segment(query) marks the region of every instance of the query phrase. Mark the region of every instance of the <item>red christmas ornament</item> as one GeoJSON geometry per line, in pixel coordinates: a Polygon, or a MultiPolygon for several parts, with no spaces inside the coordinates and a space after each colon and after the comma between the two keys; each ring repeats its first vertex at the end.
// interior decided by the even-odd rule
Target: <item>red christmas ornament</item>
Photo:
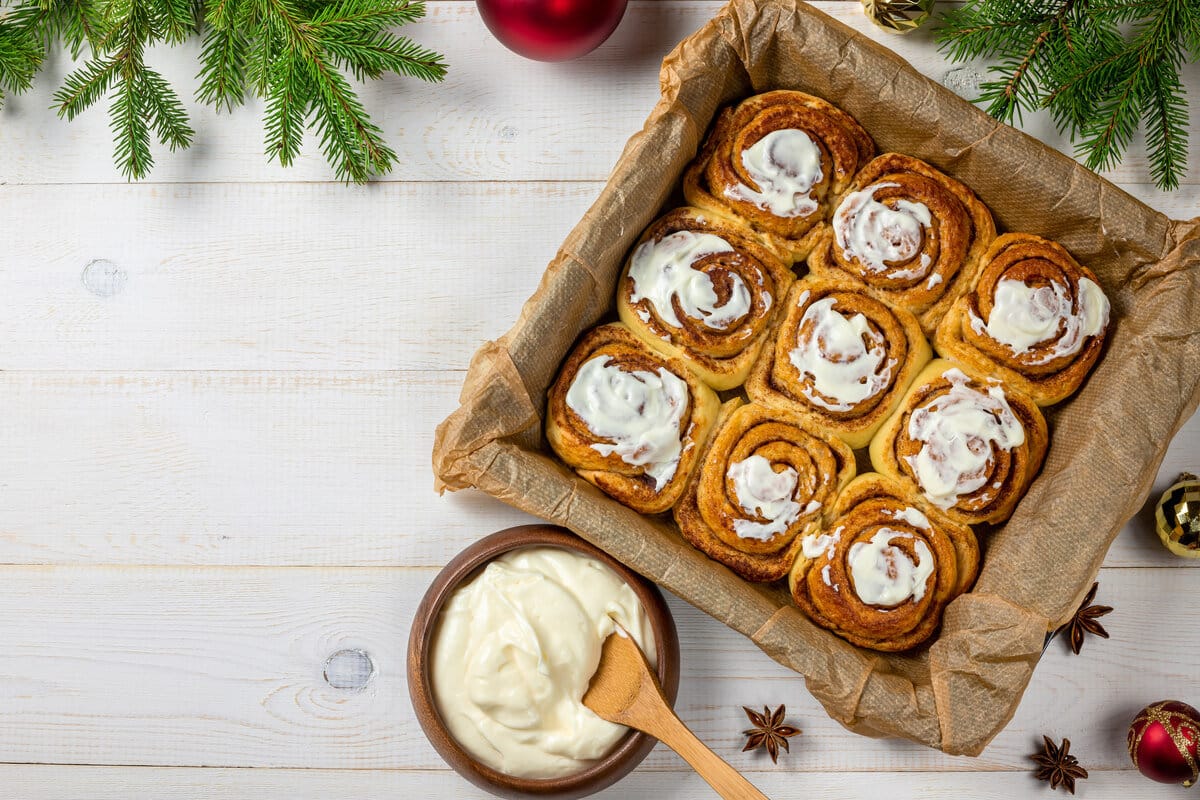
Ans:
{"type": "Polygon", "coordinates": [[[604,42],[618,25],[625,11],[627,0],[477,0],[477,6],[484,22],[496,38],[512,51],[531,59],[543,61],[557,61],[575,58],[590,52],[604,42]]]}
{"type": "Polygon", "coordinates": [[[1200,777],[1200,712],[1189,705],[1176,701],[1162,701],[1146,707],[1135,717],[1128,731],[1127,744],[1133,763],[1143,775],[1155,781],[1190,786],[1200,777]]]}

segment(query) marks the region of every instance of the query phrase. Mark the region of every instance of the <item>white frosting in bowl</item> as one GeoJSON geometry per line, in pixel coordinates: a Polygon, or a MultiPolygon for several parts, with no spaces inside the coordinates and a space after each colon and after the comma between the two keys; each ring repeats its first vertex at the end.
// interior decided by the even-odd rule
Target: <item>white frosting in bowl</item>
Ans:
{"type": "Polygon", "coordinates": [[[685,381],[662,366],[652,372],[642,370],[627,372],[614,363],[611,356],[603,355],[588,360],[580,367],[566,395],[566,404],[584,423],[590,432],[609,441],[591,444],[593,449],[605,456],[615,453],[627,464],[645,467],[645,473],[653,479],[657,491],[674,477],[682,451],[680,424],[688,404],[689,390],[685,381]]]}
{"type": "Polygon", "coordinates": [[[507,553],[490,562],[474,579],[454,590],[442,608],[430,655],[431,680],[435,703],[450,734],[469,753],[487,766],[514,777],[545,779],[578,773],[608,753],[629,729],[603,720],[581,704],[582,698],[599,663],[602,644],[619,622],[653,663],[656,653],[649,620],[633,589],[604,564],[583,554],[552,547],[529,547],[507,553]]]}

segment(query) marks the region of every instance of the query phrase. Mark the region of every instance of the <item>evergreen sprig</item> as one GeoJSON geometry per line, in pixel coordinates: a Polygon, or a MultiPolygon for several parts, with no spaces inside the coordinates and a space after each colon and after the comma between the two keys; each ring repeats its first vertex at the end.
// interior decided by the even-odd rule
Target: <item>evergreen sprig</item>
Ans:
{"type": "Polygon", "coordinates": [[[1047,108],[1058,128],[1076,142],[1076,154],[1090,169],[1108,169],[1119,163],[1140,125],[1144,127],[1151,175],[1158,188],[1176,189],[1186,172],[1188,107],[1180,72],[1186,63],[1200,59],[1200,0],[970,0],[962,7],[942,13],[936,35],[940,47],[953,61],[988,59],[996,62],[988,69],[991,79],[981,84],[977,102],[984,103],[989,113],[1005,122],[1020,121],[1024,112],[1047,108]]]}
{"type": "Polygon", "coordinates": [[[424,16],[424,3],[411,0],[0,0],[0,96],[28,91],[50,48],[59,42],[81,65],[67,76],[54,96],[54,108],[69,121],[107,96],[116,164],[129,179],[144,178],[154,166],[151,150],[153,139],[173,150],[189,147],[194,136],[183,102],[169,82],[146,62],[146,50],[154,43],[179,44],[198,32],[203,38],[197,101],[228,112],[252,94],[265,100],[265,146],[268,156],[287,167],[298,156],[306,129],[315,130],[324,154],[340,180],[362,182],[391,170],[397,157],[367,112],[350,80],[374,80],[391,73],[439,82],[447,71],[442,56],[392,31],[424,16]]]}

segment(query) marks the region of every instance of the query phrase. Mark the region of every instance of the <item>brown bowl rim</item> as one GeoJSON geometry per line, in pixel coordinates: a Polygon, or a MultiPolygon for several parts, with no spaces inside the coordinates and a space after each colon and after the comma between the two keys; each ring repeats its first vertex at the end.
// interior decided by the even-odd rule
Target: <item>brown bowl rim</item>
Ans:
{"type": "Polygon", "coordinates": [[[431,670],[425,670],[439,614],[450,593],[493,559],[505,553],[526,547],[551,546],[582,553],[605,563],[632,588],[648,615],[657,650],[657,675],[668,701],[674,705],[680,678],[678,634],[671,613],[658,587],[608,554],[562,527],[545,524],[531,524],[508,528],[483,537],[460,552],[436,575],[417,608],[410,632],[407,655],[407,676],[410,699],[420,726],[435,750],[456,772],[476,786],[503,797],[519,798],[531,795],[563,799],[584,797],[606,788],[632,771],[652,750],[657,740],[636,730],[629,731],[609,753],[581,772],[554,779],[530,779],[511,776],[485,765],[468,753],[450,734],[433,699],[431,670]]]}

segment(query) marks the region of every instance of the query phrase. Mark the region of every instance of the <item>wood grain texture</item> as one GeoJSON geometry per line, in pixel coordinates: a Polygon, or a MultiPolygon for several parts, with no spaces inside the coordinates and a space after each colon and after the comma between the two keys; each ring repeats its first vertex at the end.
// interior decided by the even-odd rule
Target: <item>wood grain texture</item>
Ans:
{"type": "MultiPolygon", "coordinates": [[[[488,797],[449,771],[271,770],[111,767],[66,767],[17,765],[0,767],[0,783],[22,800],[131,800],[194,800],[199,797],[252,797],[261,800],[328,800],[332,797],[353,797],[359,800],[385,800],[413,796],[482,800],[488,797]]],[[[753,774],[754,782],[769,796],[783,800],[802,797],[808,800],[844,800],[882,796],[928,800],[1010,800],[1021,797],[1054,797],[1029,774],[1020,772],[985,772],[968,775],[924,772],[888,774],[844,772],[805,773],[802,777],[781,769],[753,774]]],[[[713,796],[697,774],[641,770],[594,797],[603,800],[697,800],[713,796]]],[[[1078,796],[1092,800],[1124,800],[1164,795],[1171,790],[1157,787],[1135,771],[1099,771],[1087,763],[1093,777],[1077,785],[1078,796]]]]}
{"type": "MultiPolygon", "coordinates": [[[[658,97],[657,69],[662,58],[681,39],[704,24],[722,4],[709,2],[633,2],[621,26],[604,46],[582,59],[560,65],[527,61],[504,49],[484,28],[472,2],[431,2],[426,19],[403,30],[406,34],[444,54],[451,68],[447,81],[436,85],[394,77],[365,86],[362,98],[399,155],[399,164],[388,180],[604,180],[628,137],[639,128],[658,97]]],[[[328,181],[332,175],[310,135],[294,168],[283,169],[263,156],[260,103],[221,116],[193,102],[199,41],[171,49],[153,49],[148,60],[180,89],[198,132],[193,149],[177,155],[158,147],[152,181],[328,181]]],[[[104,103],[69,124],[56,118],[49,99],[72,65],[53,58],[31,93],[11,99],[0,112],[0,183],[123,183],[111,160],[111,138],[104,103]]],[[[949,66],[933,45],[929,26],[908,37],[895,37],[865,22],[858,3],[834,1],[813,4],[901,54],[921,72],[964,93],[975,93],[982,74],[979,66],[949,66]]],[[[1144,151],[1136,141],[1121,165],[1107,175],[1121,184],[1150,184],[1144,151]]],[[[1072,149],[1044,114],[1027,117],[1022,128],[1068,153],[1072,149]]],[[[1200,165],[1200,137],[1192,136],[1188,161],[1200,165]]],[[[1200,91],[1200,73],[1186,70],[1188,93],[1200,91]]],[[[1152,189],[1137,191],[1155,207],[1167,196],[1152,189]]],[[[1186,181],[1200,184],[1195,168],[1186,181]]]]}
{"type": "MultiPolygon", "coordinates": [[[[0,563],[62,564],[353,565],[440,566],[481,534],[535,520],[474,491],[438,497],[432,490],[430,462],[434,428],[457,404],[461,372],[44,372],[0,371],[0,472],[0,563]]],[[[1200,562],[1171,556],[1156,539],[1149,507],[1120,534],[1106,562],[1113,566],[1199,567],[1200,562]]],[[[1156,484],[1154,497],[1184,469],[1193,469],[1200,444],[1200,417],[1195,417],[1174,440],[1156,484]]]]}
{"type": "MultiPolygon", "coordinates": [[[[0,751],[7,762],[366,769],[439,769],[443,765],[416,726],[405,689],[404,647],[411,616],[434,570],[374,568],[8,568],[0,585],[0,675],[0,751]],[[335,690],[321,677],[326,658],[345,648],[362,648],[374,662],[375,676],[362,692],[335,690]]],[[[1113,638],[1087,641],[1081,656],[1072,655],[1061,640],[1050,647],[1014,720],[979,759],[954,758],[905,742],[863,739],[829,719],[805,690],[803,681],[700,612],[671,597],[684,659],[677,713],[705,743],[736,767],[747,772],[798,771],[1022,770],[1041,733],[1069,737],[1090,768],[1125,769],[1124,727],[1141,706],[1161,696],[1187,696],[1200,643],[1188,603],[1163,603],[1163,598],[1184,598],[1195,586],[1189,570],[1115,569],[1103,572],[1099,600],[1118,606],[1104,621],[1113,638]],[[743,706],[787,703],[790,721],[804,731],[777,767],[757,753],[742,753],[743,706]]],[[[659,746],[639,770],[680,770],[679,759],[659,746]]]]}

